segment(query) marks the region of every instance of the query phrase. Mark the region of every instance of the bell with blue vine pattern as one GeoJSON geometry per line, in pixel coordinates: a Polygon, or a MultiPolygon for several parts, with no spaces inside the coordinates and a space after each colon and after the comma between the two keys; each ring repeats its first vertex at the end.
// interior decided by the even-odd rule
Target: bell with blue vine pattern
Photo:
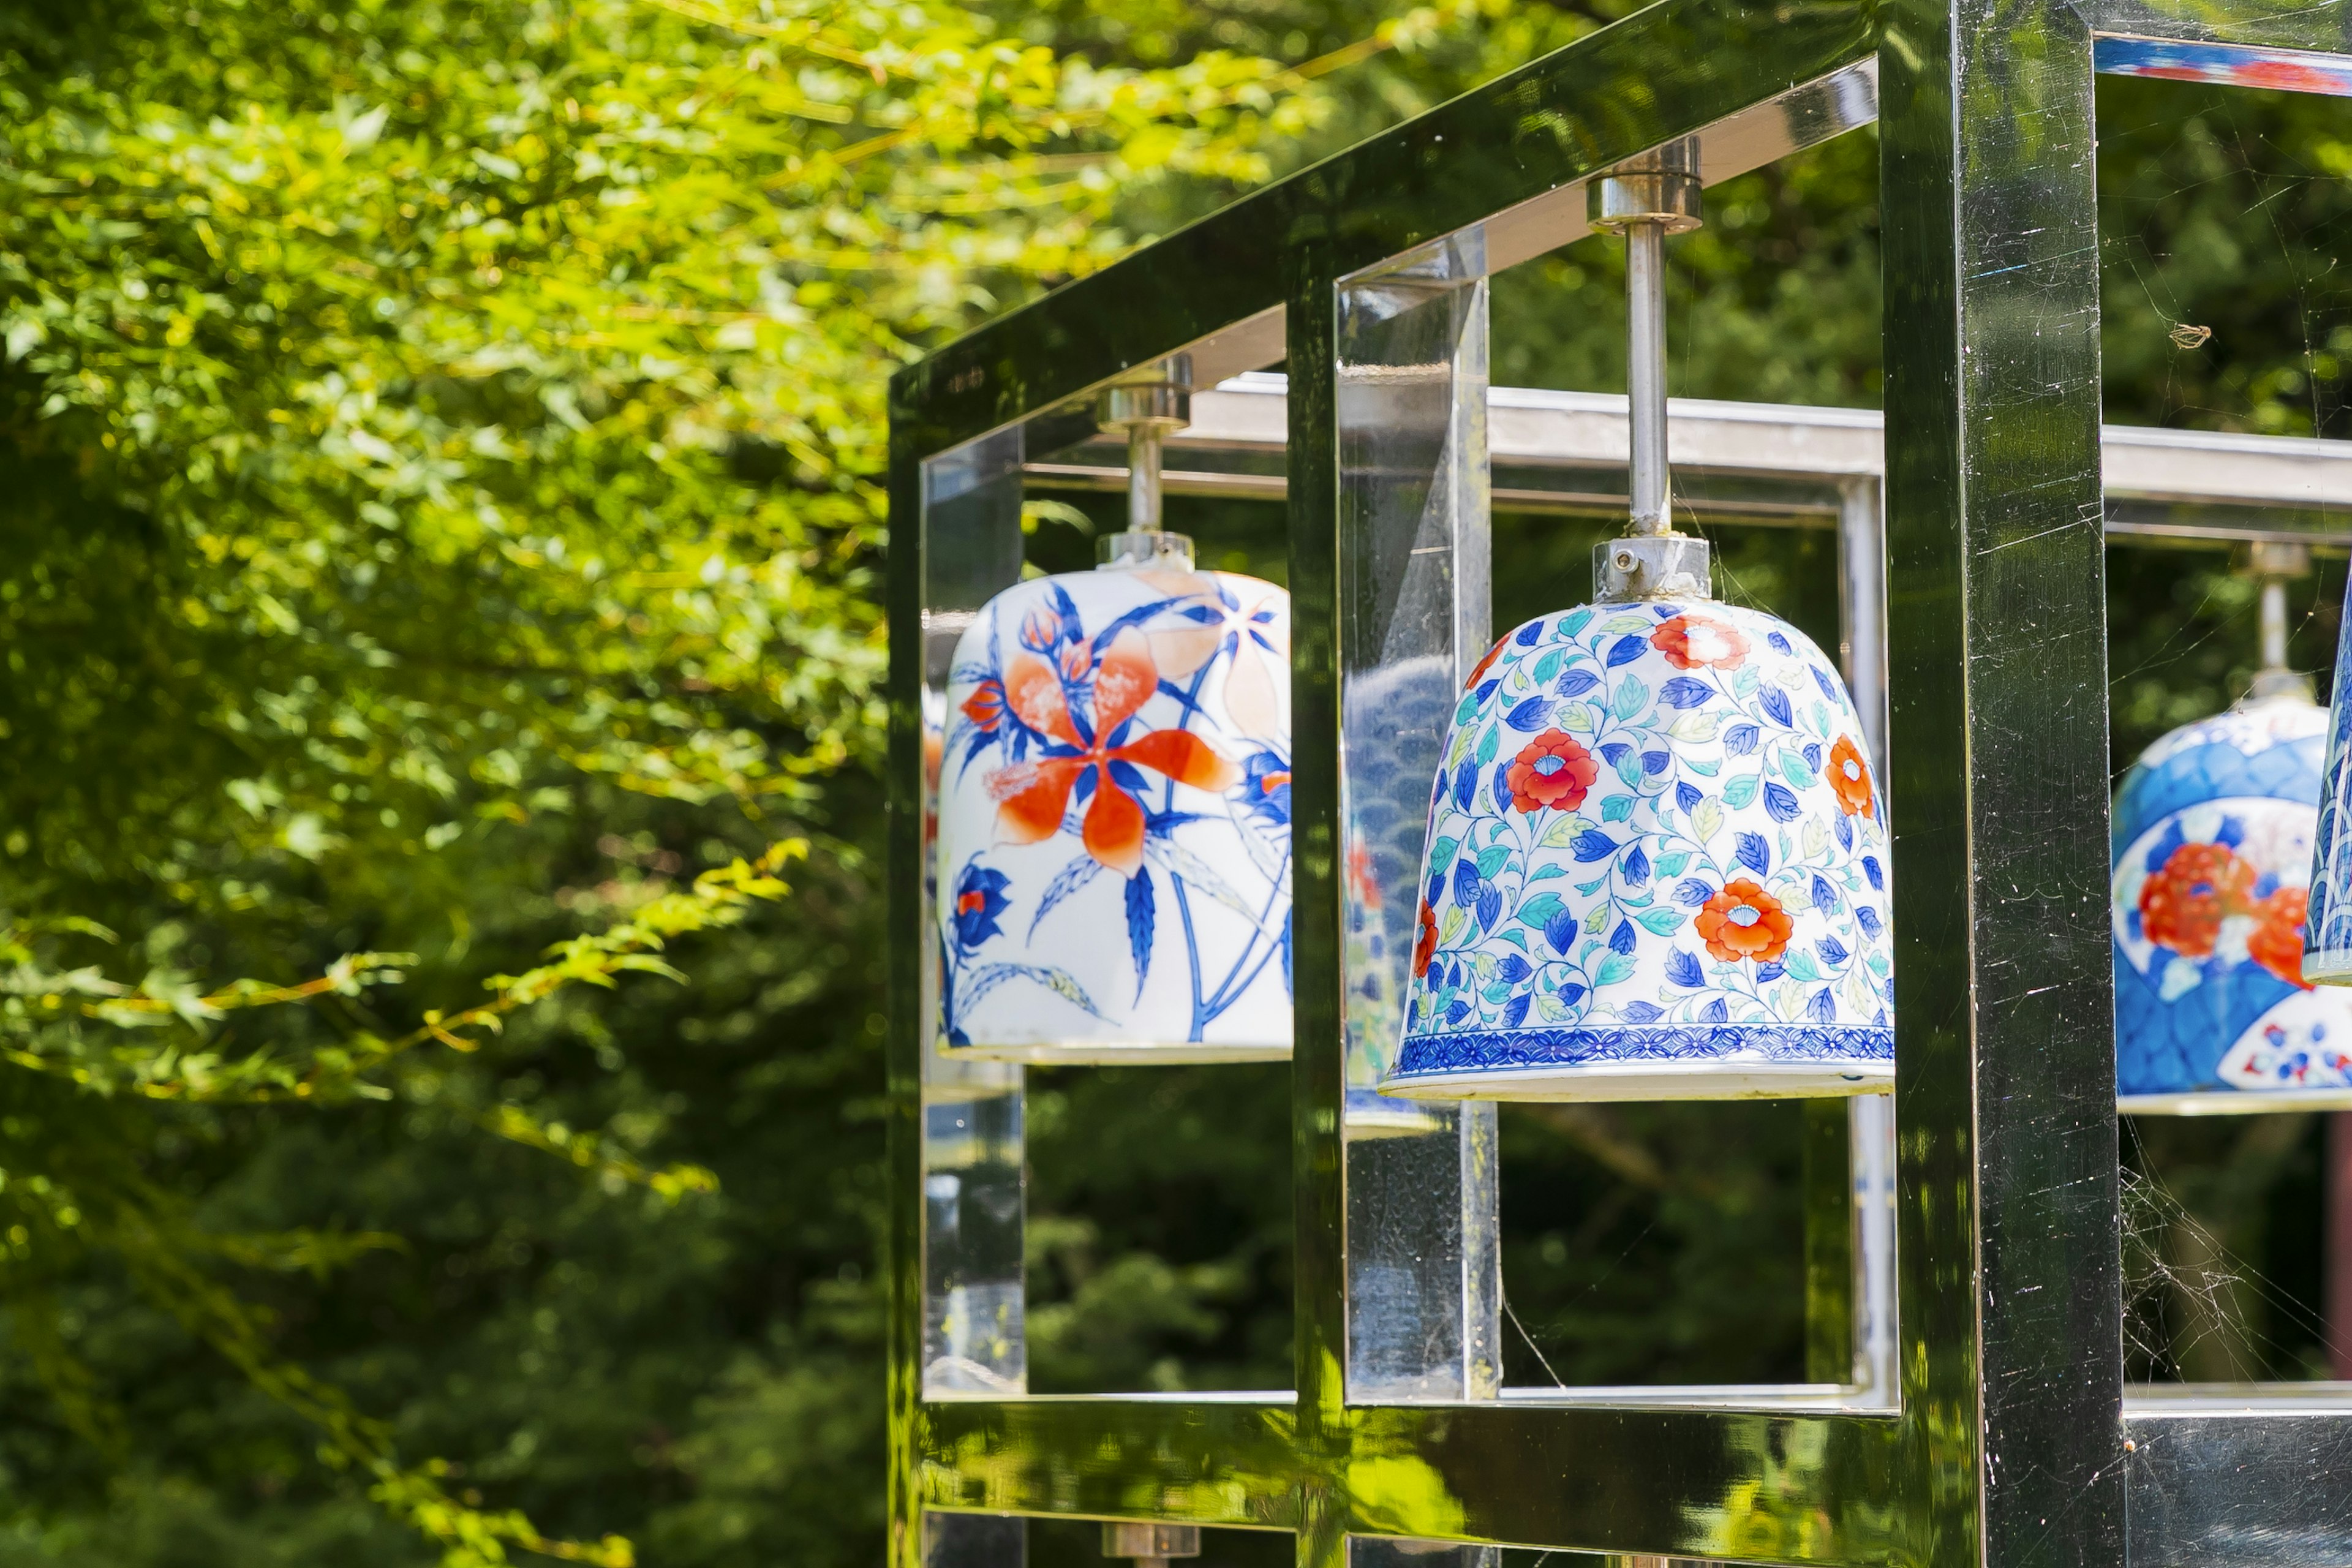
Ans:
{"type": "Polygon", "coordinates": [[[1629,533],[1594,552],[1595,603],[1527,622],[1500,640],[1469,674],[1431,793],[1402,1043],[1380,1086],[1389,1096],[1594,1100],[1848,1095],[1886,1089],[1894,1077],[1887,821],[1864,729],[1842,679],[1813,643],[1784,620],[1713,599],[1707,544],[1671,529],[1666,458],[1662,239],[1699,224],[1698,145],[1683,142],[1645,155],[1591,186],[1592,225],[1626,234],[1629,299],[1629,533]]]}

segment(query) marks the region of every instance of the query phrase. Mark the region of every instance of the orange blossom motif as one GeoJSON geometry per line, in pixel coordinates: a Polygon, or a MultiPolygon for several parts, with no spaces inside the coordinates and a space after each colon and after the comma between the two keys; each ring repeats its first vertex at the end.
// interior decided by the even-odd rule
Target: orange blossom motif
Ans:
{"type": "Polygon", "coordinates": [[[1112,643],[1095,671],[1091,739],[1082,739],[1068,710],[1060,679],[1044,661],[1024,653],[1010,659],[1005,675],[1006,704],[1030,727],[1052,739],[1045,755],[991,773],[985,781],[989,795],[1000,803],[997,826],[1000,837],[1016,845],[1039,842],[1059,832],[1072,790],[1088,770],[1094,770],[1093,795],[1083,823],[1083,846],[1102,865],[1131,877],[1142,868],[1146,818],[1139,802],[1114,778],[1110,763],[1118,761],[1151,770],[1195,788],[1222,792],[1239,780],[1240,770],[1195,734],[1177,730],[1151,731],[1122,744],[1106,744],[1158,688],[1159,674],[1142,634],[1129,626],[1112,643]]]}
{"type": "Polygon", "coordinates": [[[1439,940],[1439,926],[1433,910],[1424,899],[1420,904],[1416,939],[1412,958],[1412,973],[1416,978],[1424,977],[1435,954],[1439,940]]]}
{"type": "Polygon", "coordinates": [[[2261,921],[2248,939],[2248,952],[2254,961],[2280,979],[2306,990],[2314,988],[2303,976],[2304,934],[2308,899],[2307,889],[2282,887],[2254,907],[2261,921]]]}
{"type": "Polygon", "coordinates": [[[1505,773],[1506,785],[1517,810],[1528,815],[1541,808],[1573,810],[1580,805],[1598,774],[1598,766],[1585,748],[1561,731],[1554,729],[1544,731],[1518,752],[1505,773]]]}
{"type": "Polygon", "coordinates": [[[1733,625],[1696,614],[1683,614],[1663,622],[1650,634],[1650,640],[1674,668],[1685,670],[1702,666],[1733,670],[1742,664],[1750,646],[1745,635],[1733,625]]]}
{"type": "Polygon", "coordinates": [[[1696,916],[1695,926],[1712,957],[1727,963],[1748,958],[1764,963],[1779,957],[1788,944],[1795,924],[1780,902],[1750,879],[1734,879],[1705,903],[1696,916]]]}
{"type": "Polygon", "coordinates": [[[2202,958],[2213,953],[2224,918],[2254,911],[2252,891],[2258,874],[2254,866],[2238,857],[2225,844],[2182,844],[2142,887],[2138,905],[2147,940],[2183,955],[2202,958]]]}
{"type": "Polygon", "coordinates": [[[1848,816],[1874,816],[1874,805],[1868,769],[1859,750],[1849,736],[1841,736],[1831,749],[1827,776],[1843,811],[1848,816]]]}

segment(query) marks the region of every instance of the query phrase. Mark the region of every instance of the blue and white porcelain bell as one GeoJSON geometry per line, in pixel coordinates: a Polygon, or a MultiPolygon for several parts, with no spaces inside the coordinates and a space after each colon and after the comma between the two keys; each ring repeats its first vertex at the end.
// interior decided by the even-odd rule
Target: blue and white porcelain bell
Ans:
{"type": "Polygon", "coordinates": [[[1129,437],[1129,530],[1103,539],[1097,570],[1025,581],[992,598],[960,638],[949,674],[940,784],[936,914],[940,1040],[947,1055],[1055,1063],[1227,1061],[1286,1058],[1291,1047],[1288,598],[1282,589],[1244,574],[1195,570],[1191,540],[1160,529],[1160,443],[1187,419],[1189,367],[1180,356],[1109,390],[1101,422],[1129,437]]]}
{"type": "Polygon", "coordinates": [[[2309,571],[2307,552],[2296,545],[2257,545],[2254,566],[2262,575],[2263,666],[2246,697],[2225,713],[2180,727],[2151,744],[2126,773],[2115,800],[2111,837],[2118,1109],[2133,1114],[2190,1114],[2321,1108],[2352,1101],[2352,994],[2312,987],[2304,956],[2305,908],[2317,822],[2327,713],[2313,701],[2309,681],[2286,668],[2285,577],[2309,571]]]}
{"type": "Polygon", "coordinates": [[[1599,1100],[1848,1095],[1885,1090],[1894,1074],[1886,820],[1863,728],[1841,677],[1814,644],[1785,621],[1712,598],[1707,545],[1668,526],[1661,268],[1663,234],[1697,226],[1695,153],[1675,147],[1595,185],[1593,224],[1628,236],[1632,532],[1595,550],[1596,603],[1531,621],[1506,636],[1470,674],[1432,793],[1402,1044],[1381,1088],[1409,1097],[1599,1100]]]}

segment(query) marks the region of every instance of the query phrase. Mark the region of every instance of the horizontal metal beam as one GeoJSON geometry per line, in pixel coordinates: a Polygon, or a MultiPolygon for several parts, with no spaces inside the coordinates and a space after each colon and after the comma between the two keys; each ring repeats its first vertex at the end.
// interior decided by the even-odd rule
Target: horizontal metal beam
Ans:
{"type": "MultiPolygon", "coordinates": [[[[2275,538],[2352,547],[2352,442],[2111,426],[2102,427],[2102,456],[2109,533],[2125,539],[2224,542],[2275,538]]],[[[1834,525],[1840,479],[1884,476],[1883,417],[1876,410],[1675,399],[1670,407],[1670,458],[1679,480],[1709,480],[1681,497],[1701,512],[1834,525]],[[1790,488],[1818,480],[1817,493],[1790,488]]],[[[1617,395],[1497,387],[1489,393],[1489,450],[1499,475],[1493,500],[1499,510],[1592,510],[1621,502],[1627,439],[1626,399],[1617,395]]],[[[1170,438],[1165,488],[1171,492],[1278,500],[1286,495],[1286,382],[1280,374],[1254,373],[1194,395],[1192,425],[1170,438]]],[[[1031,481],[1044,488],[1124,489],[1127,470],[1115,447],[1092,442],[1026,466],[1031,481]]]]}

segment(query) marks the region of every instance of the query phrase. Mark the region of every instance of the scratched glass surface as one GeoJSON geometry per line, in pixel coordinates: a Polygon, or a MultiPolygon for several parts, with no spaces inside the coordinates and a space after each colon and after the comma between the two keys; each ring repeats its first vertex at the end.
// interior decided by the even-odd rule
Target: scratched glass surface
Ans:
{"type": "MultiPolygon", "coordinates": [[[[2265,466],[2312,455],[2352,467],[2352,278],[2343,264],[2352,230],[2352,196],[2341,176],[2352,145],[2340,97],[2106,75],[2098,87],[2105,417],[2108,425],[2257,439],[2205,459],[2277,492],[2240,500],[2167,498],[2137,430],[2107,441],[2112,758],[2116,779],[2159,738],[2245,700],[2263,664],[2265,572],[2286,658],[2326,703],[2352,525],[2343,509],[2278,489],[2265,466]],[[2256,558],[2245,542],[2213,535],[2252,530],[2305,546],[2256,558]]],[[[2199,1030],[2221,1062],[2208,1075],[2188,1048],[2180,1076],[2253,1087],[2305,1085],[2316,1108],[2280,1093],[2261,1114],[2124,1116],[2127,1379],[2161,1384],[2301,1382],[2352,1377],[2352,1130],[2326,1068],[2294,1065],[2312,1051],[2288,1016],[2336,994],[2299,992],[2299,970],[2283,947],[2276,962],[2199,1030]]],[[[2182,1008],[2220,994],[2234,939],[2167,919],[2165,869],[2183,853],[2234,857],[2221,883],[2221,922],[2263,947],[2272,925],[2297,936],[2301,878],[2275,892],[2257,880],[2238,898],[2235,864],[2261,858],[2259,844],[2173,847],[2166,867],[2124,845],[2117,886],[2119,1054],[2125,1090],[2169,1084],[2147,1064],[2179,1030],[2132,990],[2146,985],[2127,966],[2144,955],[2182,1008]]],[[[2182,68],[2169,57],[2120,63],[2161,73],[2182,68]]]]}

